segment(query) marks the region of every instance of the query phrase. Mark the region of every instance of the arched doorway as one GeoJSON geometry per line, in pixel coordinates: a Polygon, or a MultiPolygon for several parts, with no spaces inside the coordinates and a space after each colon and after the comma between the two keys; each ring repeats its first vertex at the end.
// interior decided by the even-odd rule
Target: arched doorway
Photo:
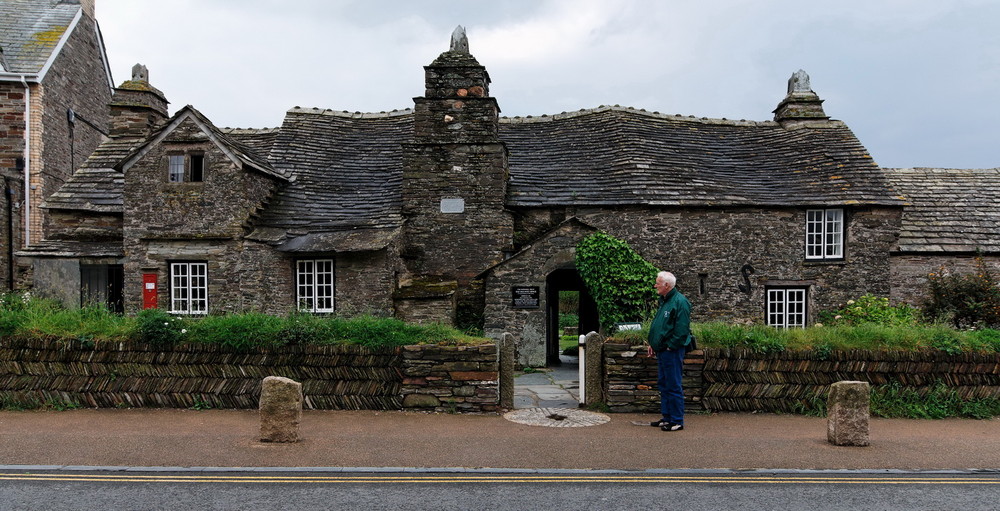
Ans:
{"type": "Polygon", "coordinates": [[[561,351],[560,342],[563,332],[560,320],[561,313],[565,320],[566,314],[571,314],[566,308],[568,302],[571,310],[575,307],[577,334],[585,334],[592,331],[598,331],[600,323],[596,304],[575,268],[562,268],[552,271],[546,278],[546,359],[547,365],[561,365],[560,356],[561,351]],[[561,301],[563,305],[562,310],[560,306],[561,301]]]}

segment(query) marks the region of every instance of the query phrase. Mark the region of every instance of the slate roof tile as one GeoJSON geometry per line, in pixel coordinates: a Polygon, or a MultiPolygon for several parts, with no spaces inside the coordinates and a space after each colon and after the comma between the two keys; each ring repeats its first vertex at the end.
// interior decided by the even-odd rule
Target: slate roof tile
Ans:
{"type": "Polygon", "coordinates": [[[997,199],[1000,195],[1000,168],[979,169],[902,168],[898,169],[883,169],[892,185],[907,198],[908,202],[904,210],[897,250],[904,252],[972,252],[978,249],[984,252],[1000,252],[1000,203],[997,199]]]}
{"type": "Polygon", "coordinates": [[[61,3],[33,0],[3,0],[0,4],[0,48],[2,48],[5,71],[28,74],[39,73],[43,68],[57,46],[59,41],[81,8],[79,4],[61,3]]]}

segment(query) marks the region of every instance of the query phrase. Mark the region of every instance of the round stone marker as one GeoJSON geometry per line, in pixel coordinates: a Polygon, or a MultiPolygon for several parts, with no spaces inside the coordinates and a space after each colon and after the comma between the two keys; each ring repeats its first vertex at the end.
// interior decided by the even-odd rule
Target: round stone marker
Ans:
{"type": "Polygon", "coordinates": [[[504,418],[516,423],[535,426],[558,427],[581,427],[599,425],[610,421],[610,417],[600,413],[568,408],[531,408],[515,410],[504,414],[504,418]]]}

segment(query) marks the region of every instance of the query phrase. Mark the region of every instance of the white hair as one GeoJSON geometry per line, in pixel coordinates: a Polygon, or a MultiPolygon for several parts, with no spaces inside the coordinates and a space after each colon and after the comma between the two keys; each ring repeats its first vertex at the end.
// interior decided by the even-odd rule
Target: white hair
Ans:
{"type": "Polygon", "coordinates": [[[670,288],[673,288],[676,284],[676,277],[671,273],[666,271],[662,271],[657,274],[657,279],[660,280],[669,285],[670,288]]]}

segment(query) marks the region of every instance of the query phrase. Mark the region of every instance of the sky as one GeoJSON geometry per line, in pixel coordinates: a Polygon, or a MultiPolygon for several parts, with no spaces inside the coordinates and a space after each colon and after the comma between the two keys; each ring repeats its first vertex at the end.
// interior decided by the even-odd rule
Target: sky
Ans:
{"type": "Polygon", "coordinates": [[[190,103],[220,127],[279,127],[286,111],[294,107],[373,112],[410,108],[424,90],[423,68],[449,47],[451,32],[460,24],[466,28],[471,52],[491,75],[491,91],[505,116],[544,115],[611,104],[687,116],[768,121],[787,91],[787,79],[798,69],[806,70],[828,116],[846,122],[882,167],[1000,168],[1000,0],[525,0],[462,2],[451,0],[96,0],[96,9],[116,86],[129,79],[135,62],[148,66],[150,82],[170,100],[170,114],[190,103]]]}

